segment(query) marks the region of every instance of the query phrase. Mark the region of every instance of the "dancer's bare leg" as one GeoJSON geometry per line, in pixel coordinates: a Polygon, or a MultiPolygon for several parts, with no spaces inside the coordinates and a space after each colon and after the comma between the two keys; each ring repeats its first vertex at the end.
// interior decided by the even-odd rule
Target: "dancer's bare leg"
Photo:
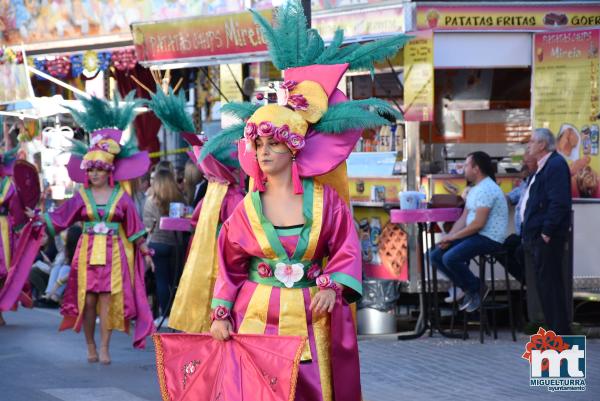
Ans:
{"type": "Polygon", "coordinates": [[[96,349],[96,345],[94,337],[96,320],[96,310],[98,299],[98,294],[92,293],[86,293],[85,307],[83,319],[83,325],[85,337],[88,349],[88,362],[92,363],[98,361],[98,355],[96,349]]]}
{"type": "Polygon", "coordinates": [[[108,325],[108,320],[111,296],[111,293],[99,293],[100,315],[101,337],[101,342],[99,358],[102,364],[110,364],[111,362],[109,351],[109,348],[112,331],[108,325]]]}

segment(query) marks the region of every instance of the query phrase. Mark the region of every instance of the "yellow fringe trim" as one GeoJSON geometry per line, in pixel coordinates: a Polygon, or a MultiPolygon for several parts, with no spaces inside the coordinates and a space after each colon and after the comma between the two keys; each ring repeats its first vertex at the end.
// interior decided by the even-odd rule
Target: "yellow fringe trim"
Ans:
{"type": "Polygon", "coordinates": [[[294,362],[292,370],[292,375],[290,385],[290,390],[289,397],[288,401],[294,401],[296,392],[297,382],[299,371],[299,366],[303,351],[305,347],[308,343],[308,337],[303,337],[303,340],[298,348],[298,349],[294,358],[294,362]]]}
{"type": "Polygon", "coordinates": [[[159,382],[161,394],[163,401],[171,401],[170,397],[167,390],[164,363],[164,356],[162,344],[161,339],[159,334],[153,334],[152,338],[155,345],[156,354],[157,374],[159,382]]]}

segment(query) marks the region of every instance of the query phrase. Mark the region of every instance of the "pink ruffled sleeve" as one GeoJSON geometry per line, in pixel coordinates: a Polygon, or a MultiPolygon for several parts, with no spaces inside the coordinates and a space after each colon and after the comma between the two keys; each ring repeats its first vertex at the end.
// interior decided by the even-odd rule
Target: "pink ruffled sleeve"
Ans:
{"type": "Polygon", "coordinates": [[[130,242],[134,242],[147,233],[145,227],[141,218],[137,210],[133,201],[129,195],[124,194],[120,200],[121,206],[124,210],[124,218],[123,227],[125,231],[127,237],[130,242]]]}
{"type": "Polygon", "coordinates": [[[86,207],[83,200],[78,192],[72,198],[68,200],[53,212],[43,214],[49,233],[53,236],[71,226],[76,222],[81,220],[81,209],[86,207]]]}
{"type": "Polygon", "coordinates": [[[329,274],[332,280],[340,284],[344,285],[345,289],[344,293],[344,297],[349,303],[354,302],[360,298],[362,294],[362,260],[360,244],[357,231],[355,227],[353,218],[348,207],[337,195],[333,190],[328,190],[329,194],[326,198],[325,210],[328,210],[324,224],[323,230],[326,234],[329,258],[324,270],[324,274],[329,274]]]}
{"type": "Polygon", "coordinates": [[[213,308],[221,305],[232,308],[239,290],[248,277],[248,262],[250,257],[237,240],[245,235],[252,237],[250,232],[241,232],[246,227],[237,220],[241,218],[241,213],[234,213],[231,218],[224,223],[221,229],[218,240],[218,258],[219,266],[217,279],[215,284],[211,306],[213,308]]]}

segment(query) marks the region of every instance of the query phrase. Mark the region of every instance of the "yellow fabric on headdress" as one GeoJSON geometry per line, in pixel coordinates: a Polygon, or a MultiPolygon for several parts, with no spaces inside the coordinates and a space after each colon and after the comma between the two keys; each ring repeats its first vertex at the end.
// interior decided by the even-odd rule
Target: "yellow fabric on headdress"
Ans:
{"type": "Polygon", "coordinates": [[[277,127],[281,127],[282,125],[287,124],[291,132],[305,137],[308,128],[308,124],[301,115],[285,107],[274,104],[269,104],[259,108],[250,118],[248,121],[258,125],[262,122],[270,122],[277,127]]]}
{"type": "Polygon", "coordinates": [[[314,124],[319,121],[328,108],[328,97],[325,91],[319,83],[313,81],[308,80],[298,83],[294,89],[289,92],[289,95],[302,95],[308,103],[308,110],[297,110],[296,112],[302,116],[307,121],[314,124]]]}
{"type": "Polygon", "coordinates": [[[117,142],[112,139],[104,139],[100,140],[94,148],[86,153],[83,158],[84,161],[100,161],[112,165],[114,161],[115,157],[121,150],[120,146],[117,142]],[[99,148],[104,145],[106,148],[106,150],[99,148]]]}

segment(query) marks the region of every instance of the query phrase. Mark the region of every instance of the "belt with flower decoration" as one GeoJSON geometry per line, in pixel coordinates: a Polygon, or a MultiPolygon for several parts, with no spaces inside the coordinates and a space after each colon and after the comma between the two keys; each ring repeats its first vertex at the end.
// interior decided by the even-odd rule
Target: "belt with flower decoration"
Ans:
{"type": "Polygon", "coordinates": [[[120,223],[112,222],[84,222],[83,227],[83,233],[99,235],[109,235],[118,234],[120,223]]]}
{"type": "Polygon", "coordinates": [[[322,273],[320,261],[302,261],[292,260],[285,262],[275,259],[265,259],[253,257],[250,262],[250,266],[248,278],[249,281],[276,287],[289,288],[306,288],[316,286],[316,278],[322,273]]]}

